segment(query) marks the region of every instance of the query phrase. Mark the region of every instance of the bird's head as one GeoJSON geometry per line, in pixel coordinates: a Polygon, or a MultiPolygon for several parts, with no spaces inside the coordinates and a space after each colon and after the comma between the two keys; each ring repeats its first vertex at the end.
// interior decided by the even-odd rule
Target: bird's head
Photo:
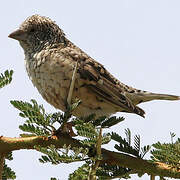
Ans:
{"type": "Polygon", "coordinates": [[[49,18],[37,15],[33,15],[25,20],[16,31],[12,32],[8,37],[18,40],[25,51],[31,50],[30,51],[36,50],[34,51],[36,51],[48,46],[65,41],[64,34],[62,30],[50,19],[49,18]]]}

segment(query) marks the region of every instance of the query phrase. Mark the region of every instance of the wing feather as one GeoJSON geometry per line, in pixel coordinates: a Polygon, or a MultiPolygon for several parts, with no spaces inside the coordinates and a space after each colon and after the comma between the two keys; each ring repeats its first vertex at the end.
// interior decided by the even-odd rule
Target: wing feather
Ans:
{"type": "Polygon", "coordinates": [[[143,117],[145,113],[142,109],[137,106],[133,104],[129,98],[125,96],[124,89],[125,84],[123,84],[111,75],[104,67],[104,66],[99,63],[90,57],[77,47],[75,48],[74,46],[71,50],[68,46],[68,50],[63,51],[69,54],[73,60],[78,61],[78,72],[80,75],[80,77],[86,80],[86,86],[94,93],[113,105],[120,109],[123,109],[124,112],[128,112],[135,113],[143,117]]]}

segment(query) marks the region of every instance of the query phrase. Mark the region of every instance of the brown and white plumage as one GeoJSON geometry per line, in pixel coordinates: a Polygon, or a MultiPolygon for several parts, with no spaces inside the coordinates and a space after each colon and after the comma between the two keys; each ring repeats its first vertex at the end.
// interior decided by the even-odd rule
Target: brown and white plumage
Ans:
{"type": "Polygon", "coordinates": [[[63,32],[53,21],[48,18],[37,15],[33,15],[23,22],[19,29],[8,36],[19,41],[24,50],[25,56],[26,68],[29,76],[33,83],[44,98],[55,107],[64,111],[66,110],[66,102],[72,75],[75,64],[78,61],[77,75],[74,89],[72,99],[73,100],[77,98],[82,100],[82,104],[73,112],[75,116],[85,116],[94,113],[98,116],[106,115],[110,115],[116,112],[124,112],[135,113],[144,117],[145,112],[136,105],[143,102],[159,99],[162,100],[180,100],[179,96],[152,93],[135,89],[124,84],[119,81],[104,68],[105,67],[93,59],[76,46],[66,38],[63,32]]]}

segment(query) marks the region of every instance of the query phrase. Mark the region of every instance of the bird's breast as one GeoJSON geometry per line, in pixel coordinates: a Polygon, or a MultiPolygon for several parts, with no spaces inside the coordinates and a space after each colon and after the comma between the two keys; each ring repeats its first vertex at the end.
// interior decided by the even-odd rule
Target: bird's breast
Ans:
{"type": "Polygon", "coordinates": [[[57,108],[62,109],[60,110],[65,110],[65,100],[67,97],[72,75],[74,64],[73,62],[67,59],[62,55],[60,54],[54,55],[54,54],[44,50],[38,53],[35,53],[30,59],[30,56],[26,56],[25,59],[25,63],[27,72],[34,86],[36,87],[43,97],[46,100],[51,104],[57,108]]]}

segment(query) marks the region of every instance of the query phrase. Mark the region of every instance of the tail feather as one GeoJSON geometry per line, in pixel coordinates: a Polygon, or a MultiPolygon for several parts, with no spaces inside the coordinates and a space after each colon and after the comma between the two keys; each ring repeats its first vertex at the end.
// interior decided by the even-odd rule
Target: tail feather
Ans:
{"type": "Polygon", "coordinates": [[[140,92],[128,93],[126,94],[133,103],[134,104],[136,105],[141,103],[144,102],[155,100],[172,100],[170,101],[176,100],[180,100],[180,96],[173,95],[163,94],[152,93],[144,91],[140,92]]]}
{"type": "Polygon", "coordinates": [[[134,110],[132,111],[122,110],[119,112],[133,113],[134,113],[141,116],[141,117],[145,118],[145,111],[139,107],[138,106],[134,106],[134,110]]]}
{"type": "Polygon", "coordinates": [[[151,100],[180,100],[180,96],[173,95],[163,94],[149,93],[143,95],[147,96],[147,101],[148,99],[151,100]]]}
{"type": "Polygon", "coordinates": [[[139,115],[144,118],[145,118],[145,111],[139,107],[137,106],[135,106],[135,113],[139,115]]]}

